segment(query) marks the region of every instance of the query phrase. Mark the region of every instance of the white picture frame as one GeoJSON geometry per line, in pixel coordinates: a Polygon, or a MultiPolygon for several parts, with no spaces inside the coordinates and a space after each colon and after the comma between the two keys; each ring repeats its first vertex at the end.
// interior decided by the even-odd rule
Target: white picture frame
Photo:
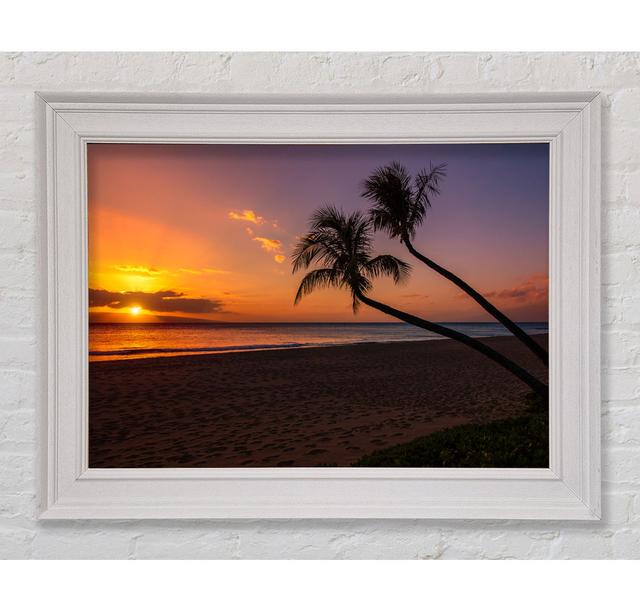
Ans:
{"type": "Polygon", "coordinates": [[[43,213],[41,217],[42,337],[44,347],[41,428],[40,519],[223,518],[378,518],[598,520],[600,511],[600,98],[593,92],[361,98],[347,97],[231,98],[195,95],[164,95],[39,93],[41,146],[41,185],[43,213]],[[550,465],[548,469],[242,468],[130,469],[88,469],[88,313],[86,144],[95,142],[257,143],[368,143],[545,142],[550,143],[550,465]]]}

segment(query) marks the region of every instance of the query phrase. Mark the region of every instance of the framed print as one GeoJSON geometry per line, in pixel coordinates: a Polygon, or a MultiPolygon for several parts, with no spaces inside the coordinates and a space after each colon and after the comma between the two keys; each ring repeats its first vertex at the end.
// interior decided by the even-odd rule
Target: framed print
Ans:
{"type": "Polygon", "coordinates": [[[292,518],[319,517],[596,519],[600,516],[599,265],[600,155],[599,96],[579,93],[405,98],[242,98],[41,93],[43,240],[48,375],[42,417],[42,518],[292,518]]]}

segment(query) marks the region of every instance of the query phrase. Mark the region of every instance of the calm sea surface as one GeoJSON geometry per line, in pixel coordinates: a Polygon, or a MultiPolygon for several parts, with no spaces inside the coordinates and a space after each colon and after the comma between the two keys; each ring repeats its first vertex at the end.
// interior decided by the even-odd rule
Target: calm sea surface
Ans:
{"type": "MultiPolygon", "coordinates": [[[[287,349],[375,342],[438,340],[442,337],[403,323],[362,323],[358,324],[312,323],[250,324],[91,324],[89,331],[90,361],[111,360],[191,354],[287,349]]],[[[474,337],[486,337],[510,335],[504,327],[496,323],[445,323],[446,326],[474,337]]],[[[529,334],[548,333],[548,323],[518,323],[529,334]]]]}

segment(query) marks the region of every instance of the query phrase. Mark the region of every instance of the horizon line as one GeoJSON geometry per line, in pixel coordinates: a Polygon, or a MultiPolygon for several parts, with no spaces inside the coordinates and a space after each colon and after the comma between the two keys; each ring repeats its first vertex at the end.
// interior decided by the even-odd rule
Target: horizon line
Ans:
{"type": "MultiPolygon", "coordinates": [[[[132,321],[89,321],[90,324],[111,325],[150,324],[186,324],[243,325],[271,325],[275,324],[290,325],[400,325],[413,325],[402,321],[291,321],[222,321],[201,319],[191,320],[182,321],[132,321]]],[[[433,321],[438,324],[492,324],[503,325],[496,321],[433,321]]],[[[530,321],[515,321],[515,323],[522,324],[548,324],[548,320],[530,321]]]]}

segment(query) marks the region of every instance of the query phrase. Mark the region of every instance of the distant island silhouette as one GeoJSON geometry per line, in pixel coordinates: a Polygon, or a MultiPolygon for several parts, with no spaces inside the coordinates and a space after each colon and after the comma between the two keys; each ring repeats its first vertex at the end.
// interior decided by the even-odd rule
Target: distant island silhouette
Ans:
{"type": "Polygon", "coordinates": [[[153,315],[141,314],[133,318],[129,312],[116,313],[104,312],[89,312],[89,324],[174,324],[178,325],[183,324],[215,324],[224,322],[207,319],[188,317],[165,315],[153,315]]]}

